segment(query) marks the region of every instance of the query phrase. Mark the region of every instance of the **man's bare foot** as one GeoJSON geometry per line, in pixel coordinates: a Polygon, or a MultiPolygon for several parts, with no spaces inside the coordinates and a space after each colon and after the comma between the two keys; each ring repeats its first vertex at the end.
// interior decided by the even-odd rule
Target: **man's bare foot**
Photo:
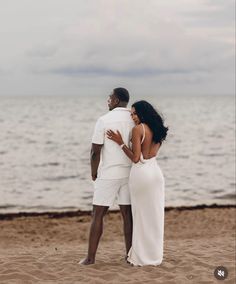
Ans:
{"type": "Polygon", "coordinates": [[[86,259],[82,259],[79,263],[79,264],[84,265],[90,265],[95,263],[95,260],[90,260],[92,259],[84,258],[86,259]]]}

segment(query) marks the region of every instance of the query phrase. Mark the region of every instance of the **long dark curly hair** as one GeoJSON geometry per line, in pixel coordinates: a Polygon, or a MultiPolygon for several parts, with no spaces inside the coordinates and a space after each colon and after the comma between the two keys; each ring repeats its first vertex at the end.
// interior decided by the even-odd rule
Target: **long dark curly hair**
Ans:
{"type": "Polygon", "coordinates": [[[135,108],[135,110],[137,115],[141,122],[147,124],[153,133],[153,137],[152,139],[154,143],[162,143],[166,138],[168,129],[169,128],[164,126],[164,121],[161,115],[155,109],[151,104],[144,100],[142,100],[136,102],[131,106],[135,108]]]}

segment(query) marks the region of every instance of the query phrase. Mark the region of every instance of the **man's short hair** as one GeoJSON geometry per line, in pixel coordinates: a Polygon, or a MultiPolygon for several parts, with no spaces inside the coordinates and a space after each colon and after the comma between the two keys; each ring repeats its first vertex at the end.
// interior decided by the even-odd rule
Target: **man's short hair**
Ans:
{"type": "Polygon", "coordinates": [[[127,89],[120,87],[118,88],[116,88],[113,90],[116,97],[122,102],[127,102],[128,104],[129,100],[129,93],[127,89]]]}

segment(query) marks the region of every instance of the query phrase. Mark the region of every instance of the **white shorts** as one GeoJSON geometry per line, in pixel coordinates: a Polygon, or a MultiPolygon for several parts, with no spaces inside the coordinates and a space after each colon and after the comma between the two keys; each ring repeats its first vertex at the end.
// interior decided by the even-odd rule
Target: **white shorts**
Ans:
{"type": "Polygon", "coordinates": [[[113,179],[109,180],[105,179],[97,179],[94,184],[94,190],[95,188],[93,199],[93,205],[108,206],[112,206],[117,197],[117,200],[119,205],[129,205],[131,204],[130,199],[130,195],[129,191],[128,182],[129,178],[125,178],[121,179],[113,179]]]}

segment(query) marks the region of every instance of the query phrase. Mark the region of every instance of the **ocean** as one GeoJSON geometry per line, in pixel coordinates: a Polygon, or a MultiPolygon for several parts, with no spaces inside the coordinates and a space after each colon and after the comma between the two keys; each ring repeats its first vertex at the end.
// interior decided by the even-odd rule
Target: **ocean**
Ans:
{"type": "MultiPolygon", "coordinates": [[[[34,212],[76,210],[90,210],[92,206],[93,184],[90,177],[90,170],[89,159],[92,133],[97,118],[107,112],[107,97],[99,97],[69,96],[7,97],[1,96],[0,101],[0,213],[15,212],[34,212]]],[[[166,206],[190,206],[204,204],[235,204],[235,100],[233,96],[168,96],[142,97],[154,105],[163,115],[165,119],[165,123],[169,128],[168,137],[158,153],[157,160],[164,174],[166,183],[166,206]]],[[[132,102],[141,98],[130,100],[132,102]]]]}

